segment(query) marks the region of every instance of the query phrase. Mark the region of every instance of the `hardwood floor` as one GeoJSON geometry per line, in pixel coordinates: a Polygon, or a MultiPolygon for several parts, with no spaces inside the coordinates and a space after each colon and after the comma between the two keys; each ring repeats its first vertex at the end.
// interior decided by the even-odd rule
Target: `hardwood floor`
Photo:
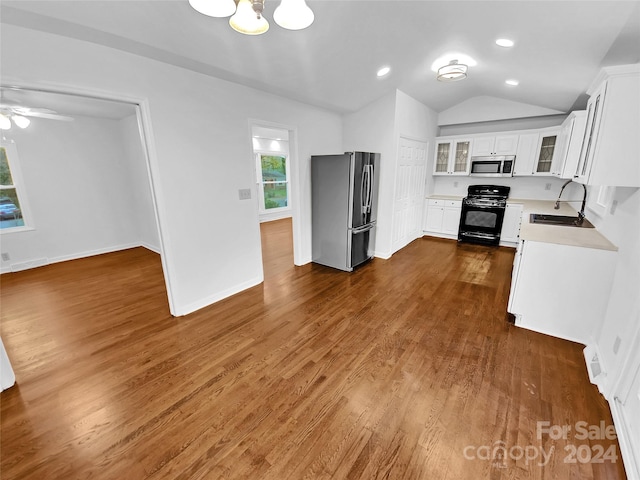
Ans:
{"type": "Polygon", "coordinates": [[[16,372],[17,385],[1,393],[1,479],[319,479],[624,479],[622,461],[597,463],[599,449],[620,454],[615,440],[576,439],[575,423],[612,424],[607,403],[589,382],[580,345],[520,329],[505,321],[513,251],[424,238],[415,241],[388,260],[375,259],[351,274],[311,264],[299,268],[273,259],[276,253],[265,247],[265,283],[190,315],[176,319],[169,316],[159,257],[141,248],[2,275],[2,337],[16,372]],[[538,431],[538,421],[550,426],[572,426],[565,439],[538,431]],[[590,463],[565,463],[565,459],[585,459],[587,453],[596,460],[590,463]]]}

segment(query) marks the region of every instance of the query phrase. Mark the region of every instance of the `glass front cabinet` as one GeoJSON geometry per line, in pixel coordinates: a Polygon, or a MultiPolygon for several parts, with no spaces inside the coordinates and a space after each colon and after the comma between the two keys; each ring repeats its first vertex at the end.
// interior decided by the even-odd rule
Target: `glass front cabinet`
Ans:
{"type": "Polygon", "coordinates": [[[468,175],[470,167],[471,140],[467,138],[445,139],[440,138],[436,144],[434,167],[434,175],[468,175]]]}

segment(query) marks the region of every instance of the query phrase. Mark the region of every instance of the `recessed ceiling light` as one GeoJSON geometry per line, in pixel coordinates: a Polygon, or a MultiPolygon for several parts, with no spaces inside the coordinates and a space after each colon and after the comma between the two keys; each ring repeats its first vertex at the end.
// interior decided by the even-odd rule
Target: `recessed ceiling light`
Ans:
{"type": "Polygon", "coordinates": [[[515,46],[513,41],[509,39],[502,38],[496,40],[495,43],[499,46],[507,48],[515,46]]]}
{"type": "Polygon", "coordinates": [[[386,66],[381,68],[377,71],[377,76],[380,77],[382,77],[386,75],[391,71],[390,67],[386,66]]]}
{"type": "Polygon", "coordinates": [[[519,83],[519,81],[514,79],[509,79],[505,81],[506,84],[512,86],[517,86],[519,83]]]}

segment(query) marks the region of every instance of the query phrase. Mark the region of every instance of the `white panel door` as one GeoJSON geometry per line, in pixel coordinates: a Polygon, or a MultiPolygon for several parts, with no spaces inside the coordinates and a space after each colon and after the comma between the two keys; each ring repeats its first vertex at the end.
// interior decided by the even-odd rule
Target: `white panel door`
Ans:
{"type": "Polygon", "coordinates": [[[399,141],[394,198],[393,239],[393,251],[395,252],[422,235],[422,212],[425,188],[427,155],[428,144],[400,137],[399,141]]]}

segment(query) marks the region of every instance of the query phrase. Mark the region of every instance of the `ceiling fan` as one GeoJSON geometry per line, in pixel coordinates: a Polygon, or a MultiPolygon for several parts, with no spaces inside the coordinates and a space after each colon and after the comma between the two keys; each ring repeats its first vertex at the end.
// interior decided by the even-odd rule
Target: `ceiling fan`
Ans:
{"type": "Polygon", "coordinates": [[[62,115],[51,109],[47,108],[33,107],[29,107],[5,98],[0,98],[0,129],[5,130],[11,129],[12,123],[18,127],[23,129],[28,127],[30,123],[29,117],[65,121],[73,121],[73,117],[62,115]]]}

